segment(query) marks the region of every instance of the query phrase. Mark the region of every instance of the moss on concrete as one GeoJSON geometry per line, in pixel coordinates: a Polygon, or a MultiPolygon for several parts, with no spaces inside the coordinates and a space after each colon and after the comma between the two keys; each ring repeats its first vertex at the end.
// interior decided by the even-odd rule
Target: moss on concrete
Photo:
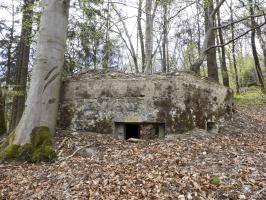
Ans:
{"type": "Polygon", "coordinates": [[[55,158],[56,154],[53,148],[52,141],[53,136],[52,135],[48,127],[38,127],[34,128],[31,134],[31,139],[30,144],[21,145],[13,144],[15,133],[14,131],[5,141],[4,141],[0,147],[0,160],[7,160],[5,161],[14,160],[20,160],[32,162],[49,161],[55,158]]]}
{"type": "Polygon", "coordinates": [[[74,116],[75,110],[75,106],[74,104],[70,104],[68,105],[64,105],[60,107],[60,111],[61,115],[60,120],[58,122],[58,126],[63,129],[68,129],[70,127],[72,120],[74,116]]]}

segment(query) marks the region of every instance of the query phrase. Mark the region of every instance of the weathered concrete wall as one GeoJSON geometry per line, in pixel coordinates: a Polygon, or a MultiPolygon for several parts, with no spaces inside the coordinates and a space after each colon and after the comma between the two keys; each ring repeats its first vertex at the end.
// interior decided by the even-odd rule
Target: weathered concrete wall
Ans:
{"type": "Polygon", "coordinates": [[[170,75],[132,75],[112,72],[92,71],[90,73],[82,74],[75,78],[65,80],[62,91],[62,98],[60,108],[59,126],[63,128],[75,130],[93,131],[101,133],[112,133],[114,128],[114,122],[134,122],[165,123],[166,127],[166,133],[182,133],[195,127],[202,128],[206,128],[207,121],[217,121],[225,116],[230,115],[232,108],[232,91],[222,86],[208,80],[201,79],[191,75],[186,74],[170,75]]]}

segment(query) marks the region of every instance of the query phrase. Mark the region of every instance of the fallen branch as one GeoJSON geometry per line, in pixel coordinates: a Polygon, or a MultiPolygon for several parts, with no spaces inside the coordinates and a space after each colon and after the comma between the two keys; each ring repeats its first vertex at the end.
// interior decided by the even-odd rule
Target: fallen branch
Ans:
{"type": "Polygon", "coordinates": [[[81,147],[75,151],[69,156],[61,159],[62,160],[58,160],[61,162],[66,160],[74,156],[80,151],[93,145],[91,144],[81,147]]]}

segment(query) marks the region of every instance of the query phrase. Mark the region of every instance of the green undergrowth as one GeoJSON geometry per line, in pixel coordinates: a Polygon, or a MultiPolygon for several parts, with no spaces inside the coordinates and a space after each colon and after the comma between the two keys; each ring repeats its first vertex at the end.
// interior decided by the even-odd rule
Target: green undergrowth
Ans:
{"type": "Polygon", "coordinates": [[[248,104],[253,105],[262,104],[266,103],[266,97],[264,93],[262,91],[260,87],[252,86],[254,87],[245,88],[247,89],[239,94],[235,94],[234,99],[235,97],[235,102],[238,104],[248,104]]]}
{"type": "Polygon", "coordinates": [[[213,176],[210,181],[211,184],[217,186],[221,184],[221,181],[219,176],[213,176]]]}
{"type": "Polygon", "coordinates": [[[49,161],[53,160],[56,156],[56,154],[53,147],[52,139],[53,137],[48,127],[36,127],[38,128],[34,128],[31,134],[31,139],[30,144],[26,144],[22,146],[21,145],[13,144],[13,143],[15,136],[15,132],[11,133],[0,145],[0,160],[10,161],[11,160],[23,161],[27,161],[35,163],[42,161],[49,161]]]}

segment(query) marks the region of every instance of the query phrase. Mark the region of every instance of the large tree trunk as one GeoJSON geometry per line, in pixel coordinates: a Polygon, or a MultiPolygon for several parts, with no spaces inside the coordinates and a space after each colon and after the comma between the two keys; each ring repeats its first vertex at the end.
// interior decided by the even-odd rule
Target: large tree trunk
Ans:
{"type": "Polygon", "coordinates": [[[18,45],[17,59],[16,68],[15,86],[15,91],[19,91],[21,93],[19,96],[15,96],[13,99],[12,109],[12,113],[10,125],[10,130],[13,130],[18,123],[22,115],[24,109],[26,96],[26,91],[27,81],[28,71],[29,55],[30,51],[31,37],[33,18],[33,10],[34,0],[24,0],[22,26],[20,41],[18,45]]]}
{"type": "Polygon", "coordinates": [[[59,99],[59,93],[61,80],[61,76],[63,71],[65,46],[66,40],[66,35],[68,23],[68,16],[69,0],[44,0],[43,3],[44,9],[41,17],[37,49],[37,53],[28,95],[24,112],[20,121],[14,132],[12,134],[12,139],[7,147],[2,151],[0,156],[2,159],[13,158],[20,156],[25,147],[31,146],[30,150],[23,156],[30,154],[32,161],[39,161],[43,159],[48,159],[54,156],[54,152],[52,149],[52,135],[54,134],[56,122],[59,99]]]}

